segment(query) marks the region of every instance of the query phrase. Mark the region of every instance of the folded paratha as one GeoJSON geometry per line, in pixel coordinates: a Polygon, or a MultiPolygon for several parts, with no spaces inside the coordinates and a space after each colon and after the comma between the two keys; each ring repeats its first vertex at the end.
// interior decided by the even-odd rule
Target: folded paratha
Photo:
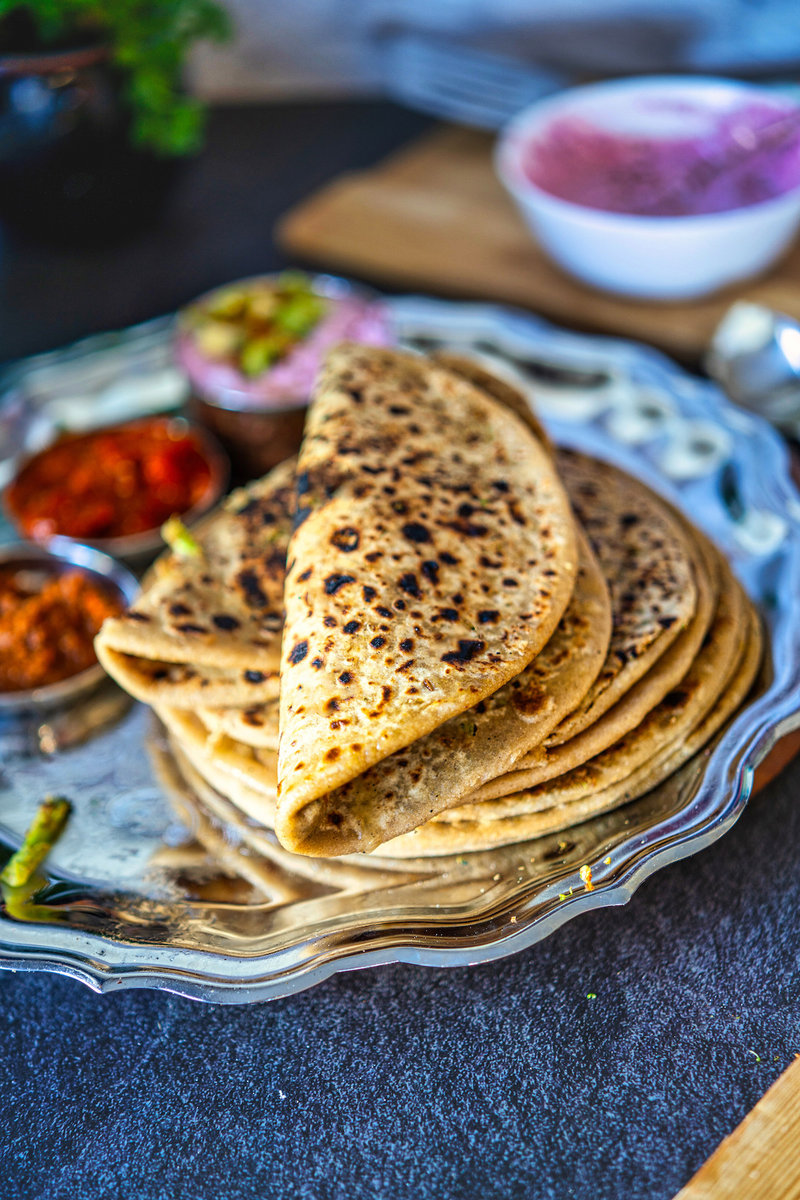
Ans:
{"type": "Polygon", "coordinates": [[[279,736],[279,703],[276,699],[265,703],[244,707],[196,708],[195,713],[207,732],[210,744],[223,735],[253,747],[277,751],[279,736]]]}
{"type": "Polygon", "coordinates": [[[726,562],[702,534],[685,525],[697,594],[695,611],[689,622],[646,673],[611,707],[589,726],[565,742],[557,739],[560,730],[517,760],[512,770],[484,784],[471,799],[475,801],[491,799],[532,787],[565,774],[603,751],[639,725],[653,708],[682,681],[704,643],[711,624],[720,591],[727,591],[726,609],[732,609],[731,619],[735,625],[743,617],[745,601],[726,562]]]}
{"type": "Polygon", "coordinates": [[[288,460],[264,478],[232,493],[223,504],[192,531],[200,553],[182,554],[168,551],[150,568],[137,601],[124,615],[106,620],[95,642],[98,657],[108,672],[139,699],[176,702],[183,695],[185,704],[214,703],[222,693],[230,698],[219,702],[248,704],[277,694],[282,624],[285,559],[294,500],[294,460],[288,460]]]}
{"type": "MultiPolygon", "coordinates": [[[[640,721],[684,675],[706,633],[716,599],[709,575],[716,570],[713,550],[705,550],[681,517],[672,517],[658,498],[614,468],[588,460],[576,461],[573,481],[578,501],[590,494],[592,529],[619,607],[613,650],[603,667],[614,688],[637,673],[638,666],[621,669],[638,657],[643,629],[660,648],[668,644],[655,665],[606,713],[575,738],[556,746],[541,743],[565,715],[572,712],[599,673],[597,657],[608,644],[608,603],[596,578],[596,566],[582,572],[583,580],[555,636],[526,671],[462,720],[453,719],[323,797],[313,810],[300,809],[302,818],[313,812],[313,824],[301,824],[293,812],[281,836],[294,851],[331,855],[363,851],[421,823],[444,808],[457,808],[476,786],[475,801],[525,790],[568,771],[613,743],[640,721]],[[680,582],[687,566],[696,594],[694,615],[671,642],[655,619],[663,617],[664,603],[676,600],[666,591],[673,576],[680,582]],[[662,522],[654,522],[656,533],[632,527],[627,511],[645,495],[662,522]],[[648,615],[644,605],[654,597],[658,610],[648,615]],[[615,487],[605,486],[613,475],[615,487]]],[[[274,702],[245,709],[195,708],[208,733],[207,753],[212,753],[214,740],[225,733],[221,754],[238,755],[243,781],[252,759],[247,750],[236,751],[236,743],[275,750],[277,740],[274,702]]],[[[490,376],[457,358],[452,361],[484,386],[494,386],[490,376]]]]}
{"type": "MultiPolygon", "coordinates": [[[[652,493],[614,468],[584,460],[575,489],[580,497],[593,470],[600,486],[615,474],[616,487],[597,486],[592,505],[593,533],[619,604],[614,656],[603,668],[615,684],[637,671],[623,672],[623,645],[634,659],[640,645],[635,639],[647,625],[646,601],[655,594],[658,612],[649,615],[661,618],[671,575],[661,567],[666,547],[669,568],[680,582],[685,569],[695,588],[695,611],[673,641],[658,639],[662,626],[651,619],[649,631],[660,646],[668,645],[651,669],[611,709],[575,738],[554,746],[542,741],[578,703],[597,676],[602,647],[608,645],[608,603],[594,565],[581,573],[582,580],[556,634],[530,667],[489,699],[371,767],[350,782],[325,794],[313,809],[300,808],[301,821],[292,813],[282,833],[285,843],[297,852],[331,855],[364,851],[421,823],[444,809],[456,809],[477,786],[472,802],[517,792],[569,771],[618,740],[680,681],[703,640],[714,608],[715,592],[710,575],[716,572],[714,551],[678,517],[673,517],[652,493]],[[626,510],[644,495],[666,525],[655,523],[658,537],[631,527],[626,510]],[[640,597],[632,620],[630,595],[640,597]],[[312,813],[314,823],[300,823],[312,813]]],[[[219,738],[221,758],[237,759],[239,788],[254,766],[247,746],[276,749],[275,702],[245,709],[195,709],[207,733],[206,756],[219,738]]],[[[195,747],[203,745],[199,727],[195,747]]]]}
{"type": "Polygon", "coordinates": [[[557,804],[545,810],[485,820],[466,820],[455,825],[432,820],[420,828],[384,844],[372,851],[374,856],[401,859],[458,854],[522,842],[573,827],[594,816],[611,810],[644,795],[666,779],[702,749],[733,715],[746,698],[752,687],[761,661],[763,642],[760,621],[750,606],[748,622],[742,633],[742,652],[733,675],[714,705],[690,734],[655,752],[653,758],[624,779],[602,790],[564,804],[557,804]]]}
{"type": "Polygon", "coordinates": [[[308,807],[292,814],[278,830],[283,844],[302,854],[336,855],[365,851],[426,821],[433,814],[458,803],[494,773],[514,763],[530,747],[539,743],[578,702],[594,681],[604,661],[611,630],[611,611],[607,588],[584,535],[579,531],[579,571],[571,600],[553,636],[528,667],[492,695],[364,771],[354,779],[322,796],[313,809],[313,824],[308,818],[308,807]]]}
{"type": "Polygon", "coordinates": [[[321,797],[497,690],[526,666],[551,636],[571,597],[577,568],[576,534],[567,497],[546,451],[522,421],[470,383],[418,356],[345,344],[332,352],[316,389],[299,458],[297,526],[290,541],[281,676],[278,834],[294,847],[293,828],[313,828],[321,797]]]}
{"type": "Polygon", "coordinates": [[[280,683],[279,671],[251,666],[237,670],[170,662],[125,654],[102,643],[96,646],[98,657],[107,672],[133,697],[158,708],[164,705],[195,711],[200,705],[241,707],[273,701],[279,696],[280,683]]]}
{"type": "Polygon", "coordinates": [[[611,465],[573,451],[558,450],[556,461],[577,515],[588,536],[609,585],[614,623],[608,657],[595,683],[577,709],[561,725],[549,740],[554,744],[566,741],[590,726],[641,678],[690,622],[697,602],[695,555],[682,525],[647,486],[611,465]]]}
{"type": "MultiPolygon", "coordinates": [[[[519,790],[505,794],[496,799],[477,801],[439,814],[435,820],[450,822],[503,817],[542,810],[599,792],[631,775],[634,770],[651,760],[669,744],[688,735],[716,702],[734,671],[742,652],[742,631],[749,628],[748,603],[739,583],[728,572],[710,629],[688,671],[634,727],[596,754],[534,786],[524,781],[519,790]]],[[[524,777],[526,772],[516,772],[507,778],[524,777]]],[[[554,750],[556,756],[568,744],[554,750]]]]}
{"type": "MultiPolygon", "coordinates": [[[[260,704],[262,695],[277,697],[279,676],[273,676],[256,690],[245,679],[226,694],[221,680],[208,678],[209,672],[184,669],[196,683],[192,688],[184,677],[176,681],[177,686],[170,688],[169,682],[177,674],[178,668],[165,670],[165,664],[161,664],[160,685],[149,679],[141,682],[142,666],[122,664],[116,667],[118,674],[126,670],[133,694],[153,696],[156,703],[192,708],[211,734],[224,733],[249,745],[277,750],[279,731],[279,705],[270,699],[260,704]]],[[[509,408],[524,420],[552,455],[552,450],[546,432],[533,413],[524,395],[504,380],[499,379],[473,360],[454,353],[441,353],[434,356],[434,361],[467,379],[509,408]]]]}
{"type": "Polygon", "coordinates": [[[221,840],[247,846],[249,871],[240,871],[248,879],[254,871],[257,879],[272,883],[278,870],[280,881],[291,885],[291,877],[306,879],[341,892],[364,893],[391,886],[396,887],[438,870],[438,864],[433,862],[416,866],[411,873],[405,863],[391,864],[381,859],[361,855],[357,863],[350,858],[327,859],[292,854],[281,846],[270,828],[243,816],[242,811],[215,788],[194,768],[178,745],[172,744],[172,754],[155,749],[151,750],[161,780],[184,822],[201,842],[214,854],[221,840]]]}

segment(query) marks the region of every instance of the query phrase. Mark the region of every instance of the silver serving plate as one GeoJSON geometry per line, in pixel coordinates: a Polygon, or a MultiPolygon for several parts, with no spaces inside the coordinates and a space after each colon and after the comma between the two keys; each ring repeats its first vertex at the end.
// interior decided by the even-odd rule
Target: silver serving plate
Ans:
{"type": "MultiPolygon", "coordinates": [[[[713,745],[659,788],[634,802],[556,835],[489,853],[411,862],[394,876],[363,860],[331,863],[310,880],[307,860],[282,863],[279,898],[231,884],[226,893],[192,872],[201,857],[165,796],[165,749],[146,709],[134,704],[122,719],[64,750],[0,730],[0,837],[16,846],[44,793],[55,790],[72,798],[76,810],[48,862],[52,882],[30,907],[0,914],[0,965],[16,969],[45,969],[76,977],[98,991],[151,986],[208,1001],[242,1003],[291,994],[338,971],[395,962],[454,967],[491,960],[523,949],[587,909],[625,903],[653,871],[708,846],[732,826],[747,802],[755,768],[781,736],[800,723],[800,626],[793,609],[800,591],[800,499],[790,480],[787,452],[779,437],[763,420],[731,406],[714,386],[689,376],[655,352],[629,343],[562,332],[520,312],[409,297],[388,301],[400,340],[427,350],[446,345],[468,351],[529,384],[554,440],[608,459],[636,474],[689,513],[722,547],[764,616],[772,655],[758,693],[713,745]],[[590,865],[593,887],[588,891],[579,872],[590,865]]],[[[69,352],[71,387],[81,375],[102,380],[87,402],[100,405],[109,380],[125,378],[129,360],[146,379],[148,358],[162,372],[169,324],[164,321],[69,352]]],[[[257,861],[246,846],[230,841],[225,857],[248,880],[257,861]]]]}

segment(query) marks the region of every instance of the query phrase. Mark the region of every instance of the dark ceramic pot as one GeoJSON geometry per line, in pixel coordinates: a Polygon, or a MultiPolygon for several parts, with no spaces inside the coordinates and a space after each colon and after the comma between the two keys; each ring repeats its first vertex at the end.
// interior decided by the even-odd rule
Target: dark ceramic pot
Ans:
{"type": "Polygon", "coordinates": [[[17,53],[0,47],[0,219],[44,241],[96,243],[117,239],[147,226],[159,215],[177,174],[179,163],[132,147],[129,136],[130,119],[119,75],[111,65],[107,48],[100,44],[38,52],[33,50],[17,53]]]}

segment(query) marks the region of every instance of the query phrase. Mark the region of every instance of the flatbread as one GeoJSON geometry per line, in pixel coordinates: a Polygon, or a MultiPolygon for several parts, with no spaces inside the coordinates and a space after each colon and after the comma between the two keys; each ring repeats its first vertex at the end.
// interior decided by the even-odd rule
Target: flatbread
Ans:
{"type": "MultiPolygon", "coordinates": [[[[246,708],[229,706],[230,702],[216,699],[218,691],[215,687],[209,700],[208,694],[199,697],[202,706],[198,708],[198,698],[190,688],[177,689],[174,699],[164,692],[163,703],[193,708],[212,737],[219,732],[250,745],[277,750],[279,731],[279,705],[271,701],[264,704],[250,703],[246,708]]],[[[510,384],[491,373],[472,359],[453,353],[442,353],[433,356],[434,360],[442,366],[462,376],[508,407],[529,424],[533,432],[552,455],[553,449],[544,429],[532,411],[524,394],[510,384]]],[[[571,676],[576,675],[585,658],[584,648],[576,657],[571,676]]],[[[200,672],[199,688],[201,692],[210,685],[205,673],[200,672]]],[[[595,634],[604,627],[605,616],[596,615],[595,634]]],[[[242,688],[238,686],[235,693],[237,701],[246,698],[241,696],[242,688]]],[[[277,677],[274,682],[274,696],[278,695],[277,677]]],[[[565,696],[571,689],[565,688],[565,696]]]]}
{"type": "Polygon", "coordinates": [[[676,772],[697,753],[702,750],[734,715],[747,698],[755,683],[762,663],[764,647],[764,635],[761,620],[756,610],[750,605],[749,614],[749,626],[737,667],[715,705],[685,739],[676,739],[649,763],[644,764],[628,779],[628,785],[642,795],[676,772]]]}
{"type": "Polygon", "coordinates": [[[578,702],[594,680],[604,660],[611,630],[611,611],[607,588],[583,533],[579,534],[580,567],[572,599],[553,636],[529,666],[492,696],[371,767],[355,779],[323,796],[313,808],[314,824],[295,822],[291,828],[292,849],[304,854],[335,855],[369,851],[373,847],[424,822],[432,814],[458,802],[498,769],[513,764],[529,746],[539,743],[578,702]]]}
{"type": "MultiPolygon", "coordinates": [[[[295,855],[280,846],[271,828],[249,819],[244,819],[241,810],[208,782],[192,765],[178,746],[173,744],[170,798],[176,798],[174,788],[180,789],[179,811],[183,820],[213,854],[219,846],[219,838],[230,840],[231,835],[255,853],[256,859],[252,867],[258,871],[262,862],[269,876],[277,869],[283,877],[287,875],[306,879],[344,893],[362,893],[397,886],[438,870],[438,864],[431,863],[415,866],[412,873],[406,863],[391,864],[383,860],[362,856],[356,864],[350,859],[327,859],[295,855]],[[209,825],[202,826],[203,819],[213,825],[215,836],[211,838],[209,825]]],[[[163,782],[168,778],[165,771],[163,782]]]]}
{"type": "Polygon", "coordinates": [[[568,741],[552,744],[549,739],[518,760],[512,770],[484,784],[472,797],[472,801],[483,801],[531,788],[569,772],[602,752],[638,726],[655,706],[685,678],[707,636],[715,611],[718,594],[723,593],[722,613],[718,623],[722,629],[737,629],[744,618],[746,601],[728,566],[706,537],[686,526],[686,532],[692,546],[693,568],[697,592],[696,608],[688,626],[682,630],[647,673],[639,679],[621,699],[587,728],[568,741]]]}
{"type": "MultiPolygon", "coordinates": [[[[536,786],[526,785],[519,790],[495,799],[472,803],[438,814],[437,821],[486,820],[545,810],[599,792],[628,777],[639,767],[648,762],[667,745],[687,736],[711,709],[734,672],[741,654],[741,632],[749,627],[748,605],[740,584],[730,575],[720,593],[718,606],[711,627],[687,673],[635,727],[592,757],[536,786]]],[[[558,755],[566,747],[557,747],[554,753],[558,755]]]]}
{"type": "MultiPolygon", "coordinates": [[[[279,670],[286,554],[294,496],[294,460],[287,460],[264,478],[234,492],[192,531],[202,551],[197,556],[181,556],[169,550],[156,561],[145,579],[140,596],[126,613],[106,620],[96,640],[97,656],[112,676],[121,664],[120,656],[227,672],[272,676],[279,670]]],[[[147,696],[146,668],[132,681],[147,696]]],[[[136,672],[132,669],[120,680],[126,688],[136,672]]]]}
{"type": "Polygon", "coordinates": [[[652,666],[690,621],[695,609],[697,596],[691,547],[679,522],[649,488],[612,465],[572,451],[559,450],[556,461],[579,520],[584,527],[606,577],[611,594],[614,626],[607,660],[597,680],[580,705],[551,736],[551,744],[564,742],[586,729],[618,701],[652,666]]]}
{"type": "Polygon", "coordinates": [[[600,793],[529,816],[482,823],[464,822],[455,829],[432,822],[374,850],[371,854],[331,860],[293,855],[274,844],[269,828],[244,818],[241,810],[217,792],[188,764],[179,747],[175,748],[176,759],[193,792],[207,805],[227,830],[231,829],[258,852],[270,853],[277,863],[310,878],[336,886],[348,886],[351,871],[356,884],[373,869],[384,865],[394,871],[406,866],[415,874],[447,863],[467,871],[471,862],[483,863],[483,854],[508,845],[520,845],[533,838],[555,834],[639,797],[665,780],[702,749],[736,712],[750,691],[757,674],[763,651],[763,636],[758,616],[750,607],[743,642],[735,668],[715,705],[687,737],[673,742],[622,783],[600,793]],[[457,857],[469,853],[469,859],[457,857]]]}
{"type": "Polygon", "coordinates": [[[277,784],[277,755],[272,751],[247,746],[223,735],[210,747],[205,729],[197,718],[185,710],[160,709],[157,714],[173,738],[196,768],[216,786],[235,799],[243,810],[255,819],[270,826],[274,824],[277,784]]]}
{"type": "Polygon", "coordinates": [[[251,746],[277,751],[279,738],[279,704],[277,699],[266,703],[242,708],[225,707],[217,708],[199,707],[194,711],[207,732],[210,746],[223,735],[251,746]]]}
{"type": "Polygon", "coordinates": [[[254,704],[275,701],[279,695],[280,681],[279,670],[268,671],[251,667],[235,670],[160,661],[122,653],[106,645],[97,646],[98,657],[107,672],[134,698],[158,708],[166,706],[194,711],[201,705],[250,707],[254,704]]]}
{"type": "Polygon", "coordinates": [[[286,594],[286,623],[282,658],[278,836],[292,850],[303,839],[296,828],[314,825],[314,810],[301,814],[321,796],[490,695],[525,667],[551,636],[569,600],[577,569],[576,536],[570,506],[550,458],[520,419],[466,381],[417,356],[377,348],[343,345],[332,350],[317,387],[298,464],[298,525],[290,541],[286,594]]]}
{"type": "Polygon", "coordinates": [[[554,454],[554,448],[545,429],[534,412],[525,394],[515,386],[491,372],[474,359],[452,351],[440,351],[431,356],[433,361],[474,384],[496,400],[510,409],[525,422],[550,455],[554,454]]]}
{"type": "Polygon", "coordinates": [[[662,752],[625,779],[600,792],[543,811],[486,821],[465,821],[455,825],[432,821],[411,832],[384,844],[372,852],[374,856],[404,859],[462,853],[522,842],[571,828],[594,816],[609,811],[643,795],[662,782],[702,749],[736,711],[748,695],[757,674],[763,649],[763,636],[757,615],[751,610],[748,629],[744,636],[743,653],[735,674],[709,713],[687,737],[664,748],[662,752]]]}

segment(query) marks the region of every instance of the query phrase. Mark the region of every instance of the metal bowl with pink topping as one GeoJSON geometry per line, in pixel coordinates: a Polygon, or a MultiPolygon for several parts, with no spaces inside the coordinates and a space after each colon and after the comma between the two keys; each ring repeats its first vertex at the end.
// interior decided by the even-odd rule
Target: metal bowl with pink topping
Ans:
{"type": "Polygon", "coordinates": [[[281,274],[258,276],[225,285],[205,294],[182,310],[178,318],[175,345],[176,359],[190,381],[191,393],[188,405],[189,414],[212,430],[228,451],[238,477],[244,479],[261,474],[296,451],[302,436],[305,413],[316,375],[327,350],[342,339],[380,345],[392,344],[394,340],[388,309],[372,292],[335,277],[288,271],[281,274]]]}

